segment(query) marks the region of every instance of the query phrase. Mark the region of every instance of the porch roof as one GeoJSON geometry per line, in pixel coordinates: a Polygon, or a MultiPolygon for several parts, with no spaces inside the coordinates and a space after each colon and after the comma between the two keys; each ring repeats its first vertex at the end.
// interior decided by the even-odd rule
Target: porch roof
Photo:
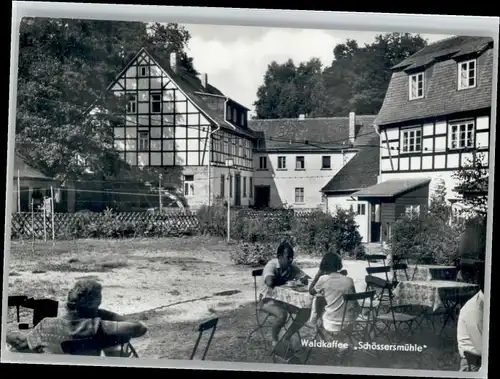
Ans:
{"type": "Polygon", "coordinates": [[[421,178],[417,179],[394,179],[385,181],[358,191],[350,195],[359,199],[378,198],[384,198],[388,199],[397,197],[423,186],[428,185],[432,179],[429,178],[421,178]]]}

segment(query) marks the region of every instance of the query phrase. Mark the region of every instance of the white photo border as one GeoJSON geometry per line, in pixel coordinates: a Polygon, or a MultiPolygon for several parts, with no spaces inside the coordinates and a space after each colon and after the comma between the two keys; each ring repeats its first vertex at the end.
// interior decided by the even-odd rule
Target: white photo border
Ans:
{"type": "MultiPolygon", "coordinates": [[[[24,17],[71,18],[102,20],[152,22],[173,22],[183,24],[227,25],[293,28],[383,32],[395,31],[417,33],[486,36],[494,39],[494,54],[489,154],[490,167],[488,205],[485,281],[485,313],[483,328],[483,366],[479,373],[445,371],[371,368],[360,367],[355,369],[348,367],[222,362],[214,361],[167,360],[142,358],[133,360],[108,357],[95,358],[82,356],[30,354],[14,353],[6,350],[5,332],[1,337],[1,362],[6,363],[21,363],[69,365],[176,368],[215,370],[352,374],[394,376],[412,376],[468,378],[487,377],[491,272],[491,255],[492,215],[494,200],[494,176],[497,88],[499,40],[499,17],[454,16],[448,15],[391,14],[286,10],[277,10],[164,6],[44,2],[13,2],[12,17],[9,117],[5,221],[3,293],[8,293],[8,267],[10,248],[15,135],[16,125],[17,87],[20,20],[24,17]]],[[[7,296],[3,296],[2,330],[7,320],[7,296]]]]}

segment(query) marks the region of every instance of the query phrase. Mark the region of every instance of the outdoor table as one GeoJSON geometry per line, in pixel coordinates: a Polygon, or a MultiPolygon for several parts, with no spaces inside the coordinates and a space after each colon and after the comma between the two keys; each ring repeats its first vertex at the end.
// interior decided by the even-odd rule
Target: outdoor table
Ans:
{"type": "Polygon", "coordinates": [[[457,268],[454,266],[432,265],[409,265],[407,269],[408,279],[414,281],[426,281],[437,280],[452,281],[456,279],[457,275],[457,268]]]}
{"type": "Polygon", "coordinates": [[[393,303],[396,306],[422,306],[429,309],[431,314],[436,312],[441,309],[445,310],[446,317],[443,325],[443,329],[450,318],[454,320],[454,311],[457,306],[461,306],[468,300],[476,294],[479,289],[478,285],[453,281],[437,280],[422,280],[418,281],[400,281],[393,292],[394,296],[393,303]]]}

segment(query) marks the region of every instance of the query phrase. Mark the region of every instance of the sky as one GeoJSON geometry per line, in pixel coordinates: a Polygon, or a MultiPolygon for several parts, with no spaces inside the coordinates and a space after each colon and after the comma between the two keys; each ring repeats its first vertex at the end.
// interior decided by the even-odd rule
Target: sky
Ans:
{"type": "MultiPolygon", "coordinates": [[[[201,73],[206,73],[209,82],[227,95],[253,111],[258,87],[263,83],[263,77],[269,64],[273,61],[283,63],[290,58],[297,63],[303,62],[315,57],[319,58],[325,67],[330,65],[333,58],[333,48],[338,44],[343,43],[348,39],[355,39],[361,46],[367,43],[372,43],[376,35],[381,33],[369,32],[335,31],[326,30],[296,29],[209,25],[183,24],[191,35],[187,50],[188,55],[193,57],[195,69],[201,73]]],[[[443,35],[422,34],[430,43],[451,36],[443,35]]]]}

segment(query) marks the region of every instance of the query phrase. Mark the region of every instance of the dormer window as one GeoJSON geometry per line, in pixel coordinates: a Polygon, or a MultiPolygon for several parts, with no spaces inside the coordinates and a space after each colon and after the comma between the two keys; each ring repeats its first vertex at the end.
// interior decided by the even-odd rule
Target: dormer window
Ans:
{"type": "Polygon", "coordinates": [[[238,114],[236,109],[234,108],[233,107],[233,112],[232,119],[234,123],[237,123],[238,119],[237,116],[238,118],[238,114]]]}
{"type": "Polygon", "coordinates": [[[226,116],[228,121],[231,121],[232,120],[232,116],[231,107],[228,105],[226,109],[226,116]]]}
{"type": "Polygon", "coordinates": [[[459,90],[472,88],[476,87],[476,60],[471,60],[459,63],[458,70],[458,88],[459,90]]]}
{"type": "Polygon", "coordinates": [[[424,73],[422,72],[420,73],[414,74],[409,76],[409,99],[412,100],[420,99],[424,97],[424,73]]]}

